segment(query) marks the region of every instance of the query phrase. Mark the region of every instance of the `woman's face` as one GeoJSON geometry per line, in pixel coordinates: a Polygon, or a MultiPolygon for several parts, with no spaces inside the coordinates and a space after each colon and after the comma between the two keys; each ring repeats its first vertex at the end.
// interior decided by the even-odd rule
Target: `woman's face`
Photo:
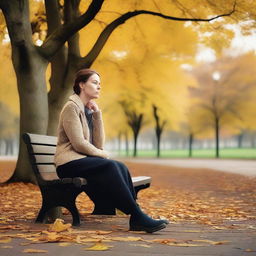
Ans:
{"type": "Polygon", "coordinates": [[[101,88],[100,83],[100,77],[96,74],[94,74],[89,77],[89,78],[85,83],[83,82],[80,83],[81,93],[84,93],[87,97],[91,99],[98,98],[99,98],[99,92],[101,88]]]}

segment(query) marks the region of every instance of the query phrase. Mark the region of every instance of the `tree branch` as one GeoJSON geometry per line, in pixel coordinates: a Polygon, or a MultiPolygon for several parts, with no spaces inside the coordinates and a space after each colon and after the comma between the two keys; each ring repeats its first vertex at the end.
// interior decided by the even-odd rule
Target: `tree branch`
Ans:
{"type": "MultiPolygon", "coordinates": [[[[71,23],[72,22],[77,18],[79,17],[79,8],[80,0],[66,0],[64,6],[64,15],[65,19],[64,23],[67,24],[71,23]]],[[[78,32],[76,33],[68,39],[68,54],[69,56],[73,55],[72,56],[80,57],[79,38],[79,34],[78,32]]]]}
{"type": "Polygon", "coordinates": [[[61,26],[61,19],[59,9],[59,5],[58,0],[45,0],[45,5],[47,21],[48,31],[48,36],[52,34],[52,32],[61,26]]]}
{"type": "Polygon", "coordinates": [[[38,48],[38,49],[42,56],[43,56],[48,59],[55,54],[58,49],[73,35],[83,27],[90,23],[99,11],[104,1],[105,0],[93,0],[86,12],[82,15],[75,19],[72,23],[64,24],[58,29],[49,36],[45,41],[42,46],[38,48]]]}
{"type": "Polygon", "coordinates": [[[128,12],[119,17],[109,24],[101,33],[99,37],[94,45],[90,51],[85,57],[81,58],[80,67],[86,66],[87,67],[91,66],[92,64],[95,60],[104,46],[111,34],[117,27],[124,23],[129,19],[133,17],[138,15],[145,14],[157,16],[166,19],[170,20],[179,21],[208,22],[214,20],[218,18],[232,15],[235,12],[236,2],[235,0],[233,7],[233,8],[230,12],[214,16],[214,17],[206,19],[196,18],[184,18],[165,15],[161,13],[151,11],[143,10],[136,10],[132,12],[128,12]]]}

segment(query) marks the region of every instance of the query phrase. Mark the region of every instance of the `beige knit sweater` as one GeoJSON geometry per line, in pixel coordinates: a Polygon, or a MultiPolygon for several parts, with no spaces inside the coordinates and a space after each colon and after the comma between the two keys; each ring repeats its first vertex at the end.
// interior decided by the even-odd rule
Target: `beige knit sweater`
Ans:
{"type": "Polygon", "coordinates": [[[103,122],[102,118],[102,114],[101,110],[93,112],[92,116],[93,126],[93,132],[92,143],[89,142],[90,132],[84,111],[84,105],[80,98],[77,94],[72,94],[69,98],[68,102],[64,106],[60,114],[59,122],[57,132],[57,138],[58,136],[56,152],[54,158],[55,163],[56,167],[71,161],[87,157],[87,155],[93,156],[97,156],[101,157],[106,158],[108,157],[107,153],[103,148],[105,140],[105,135],[103,122]]]}

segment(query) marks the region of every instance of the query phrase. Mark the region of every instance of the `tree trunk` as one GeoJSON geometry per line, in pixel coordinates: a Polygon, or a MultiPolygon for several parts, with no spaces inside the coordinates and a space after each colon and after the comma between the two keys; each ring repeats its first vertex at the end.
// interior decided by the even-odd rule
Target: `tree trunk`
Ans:
{"type": "Polygon", "coordinates": [[[159,159],[160,155],[160,148],[161,136],[161,132],[157,132],[156,136],[157,134],[157,156],[159,159]]]}
{"type": "Polygon", "coordinates": [[[219,124],[219,119],[217,116],[215,119],[215,134],[216,150],[215,157],[218,158],[219,158],[219,127],[220,129],[219,124]]]}
{"type": "Polygon", "coordinates": [[[45,79],[45,75],[46,65],[39,59],[34,56],[34,59],[31,58],[31,62],[34,62],[29,71],[24,74],[24,72],[15,69],[18,81],[18,87],[20,102],[20,142],[18,159],[17,163],[16,168],[13,175],[9,181],[12,182],[20,181],[27,182],[31,182],[35,183],[35,178],[32,171],[29,161],[26,146],[21,137],[23,133],[27,132],[34,133],[42,134],[46,134],[48,121],[48,106],[47,93],[45,79]]]}
{"type": "Polygon", "coordinates": [[[243,133],[239,133],[241,134],[237,135],[237,146],[238,148],[242,148],[242,143],[244,135],[243,133]]]}
{"type": "Polygon", "coordinates": [[[189,136],[189,157],[192,157],[193,141],[194,137],[192,133],[190,133],[189,136]]]}
{"type": "Polygon", "coordinates": [[[137,155],[137,143],[138,133],[134,133],[136,132],[132,133],[134,134],[134,146],[133,157],[136,157],[137,155]]]}
{"type": "Polygon", "coordinates": [[[31,26],[29,18],[29,2],[25,0],[23,1],[11,0],[9,1],[5,1],[2,7],[11,41],[12,51],[12,60],[17,79],[17,83],[20,102],[20,142],[18,159],[15,171],[8,182],[17,182],[15,181],[31,182],[35,183],[35,178],[29,163],[26,147],[21,137],[23,133],[27,132],[45,134],[47,129],[48,119],[48,108],[47,91],[45,77],[46,68],[48,62],[42,58],[36,48],[33,44],[31,34],[32,36],[31,26]]]}
{"type": "Polygon", "coordinates": [[[126,131],[125,133],[125,144],[126,152],[126,156],[129,156],[129,146],[128,135],[126,131]]]}

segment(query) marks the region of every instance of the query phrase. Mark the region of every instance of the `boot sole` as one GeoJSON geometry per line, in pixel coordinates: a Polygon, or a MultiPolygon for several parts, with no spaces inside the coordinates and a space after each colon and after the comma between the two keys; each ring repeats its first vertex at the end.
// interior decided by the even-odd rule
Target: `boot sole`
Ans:
{"type": "Polygon", "coordinates": [[[164,223],[163,223],[159,225],[154,227],[147,227],[138,225],[134,225],[130,226],[130,231],[146,231],[148,233],[152,233],[160,230],[166,228],[166,224],[164,223]]]}

